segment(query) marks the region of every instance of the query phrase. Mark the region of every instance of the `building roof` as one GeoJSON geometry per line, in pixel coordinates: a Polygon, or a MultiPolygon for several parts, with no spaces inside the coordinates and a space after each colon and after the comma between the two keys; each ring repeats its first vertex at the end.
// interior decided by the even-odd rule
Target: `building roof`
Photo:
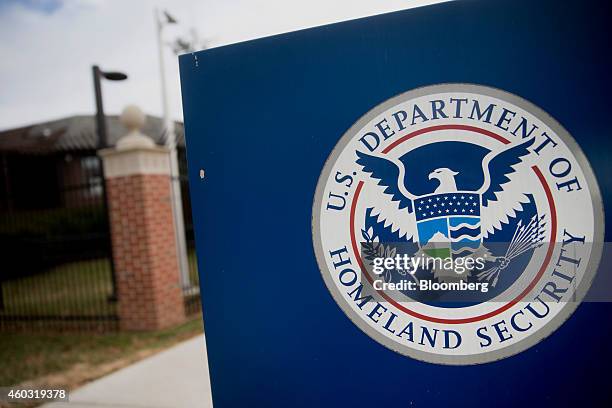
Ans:
{"type": "MultiPolygon", "coordinates": [[[[0,152],[4,152],[45,155],[63,152],[92,151],[97,149],[97,138],[95,122],[95,117],[91,115],[76,115],[70,117],[7,130],[0,131],[0,152]]],[[[142,132],[153,139],[156,143],[162,145],[165,141],[165,134],[162,118],[147,115],[145,124],[142,132]]],[[[127,129],[120,123],[118,115],[107,115],[106,119],[108,143],[113,147],[119,138],[127,134],[127,129]]],[[[182,122],[175,122],[176,137],[178,146],[184,146],[184,130],[182,122]]]]}

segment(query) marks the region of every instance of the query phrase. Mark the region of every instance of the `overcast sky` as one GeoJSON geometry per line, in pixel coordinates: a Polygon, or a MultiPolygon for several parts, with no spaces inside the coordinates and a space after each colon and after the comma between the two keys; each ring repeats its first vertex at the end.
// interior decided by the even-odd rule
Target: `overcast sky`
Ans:
{"type": "MultiPolygon", "coordinates": [[[[439,0],[158,0],[0,0],[0,130],[76,114],[90,114],[94,112],[91,65],[97,63],[105,70],[121,70],[129,75],[129,81],[102,83],[106,113],[117,114],[126,104],[137,104],[147,113],[161,116],[161,94],[159,80],[159,66],[153,13],[156,6],[165,9],[177,19],[180,24],[169,26],[164,33],[166,42],[180,36],[189,37],[193,28],[208,47],[213,47],[284,32],[434,3],[439,0]]],[[[176,119],[182,120],[179,77],[177,58],[167,46],[165,56],[171,115],[176,119]]]]}

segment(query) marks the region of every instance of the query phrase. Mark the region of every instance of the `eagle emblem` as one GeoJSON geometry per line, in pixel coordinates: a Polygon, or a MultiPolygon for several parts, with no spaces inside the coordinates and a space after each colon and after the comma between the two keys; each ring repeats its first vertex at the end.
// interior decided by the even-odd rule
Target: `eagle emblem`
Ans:
{"type": "MultiPolygon", "coordinates": [[[[480,163],[473,163],[472,173],[479,172],[482,180],[481,186],[474,190],[458,187],[457,179],[462,173],[450,167],[434,168],[428,175],[427,180],[438,184],[434,189],[424,194],[416,194],[411,191],[411,178],[404,162],[410,159],[408,154],[401,161],[356,151],[357,157],[356,162],[380,188],[380,193],[395,205],[369,208],[367,216],[376,218],[375,226],[381,224],[396,234],[398,241],[418,243],[418,249],[416,253],[438,258],[483,257],[492,263],[491,267],[479,273],[475,279],[491,281],[493,287],[497,284],[500,272],[507,267],[511,259],[538,246],[542,241],[545,224],[543,215],[532,214],[528,222],[516,218],[532,200],[529,195],[517,188],[507,189],[512,183],[520,183],[520,171],[525,165],[523,159],[530,153],[529,149],[535,143],[533,138],[500,151],[487,153],[480,163]],[[501,250],[501,244],[484,244],[498,232],[514,225],[514,242],[508,241],[509,246],[520,247],[520,251],[510,251],[506,247],[503,253],[493,254],[491,246],[501,250]]],[[[433,270],[435,278],[441,281],[470,278],[470,272],[461,274],[438,268],[433,270]]]]}
{"type": "Polygon", "coordinates": [[[348,129],[331,152],[321,172],[314,196],[312,218],[313,246],[323,281],[341,310],[368,336],[398,353],[428,362],[461,365],[494,361],[520,352],[552,332],[574,309],[595,275],[602,251],[604,225],[603,210],[596,180],[576,142],[557,122],[533,104],[498,89],[468,84],[442,84],[418,88],[395,96],[370,110],[348,129]]]}

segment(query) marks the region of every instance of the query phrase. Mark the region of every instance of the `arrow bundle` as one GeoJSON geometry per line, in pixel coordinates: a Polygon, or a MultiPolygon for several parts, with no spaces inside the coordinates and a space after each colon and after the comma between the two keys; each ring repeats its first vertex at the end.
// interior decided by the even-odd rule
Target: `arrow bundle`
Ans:
{"type": "Polygon", "coordinates": [[[544,220],[545,215],[538,217],[536,213],[525,226],[520,219],[518,223],[516,229],[508,247],[505,255],[497,258],[501,263],[476,275],[479,281],[485,279],[489,281],[493,279],[492,285],[494,288],[498,281],[500,272],[508,266],[511,260],[532,249],[534,249],[542,245],[545,232],[544,228],[546,224],[544,220]]]}

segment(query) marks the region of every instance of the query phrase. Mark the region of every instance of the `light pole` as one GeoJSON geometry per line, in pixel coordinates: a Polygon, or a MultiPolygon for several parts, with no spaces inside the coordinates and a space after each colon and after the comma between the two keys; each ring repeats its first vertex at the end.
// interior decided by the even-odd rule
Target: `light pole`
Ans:
{"type": "MultiPolygon", "coordinates": [[[[119,81],[127,79],[127,75],[120,72],[108,72],[102,71],[96,64],[92,68],[96,108],[96,126],[98,139],[97,148],[103,149],[108,147],[108,141],[102,95],[101,86],[101,78],[113,81],[119,81]]],[[[117,294],[116,273],[113,260],[113,254],[111,236],[112,235],[108,234],[108,246],[110,257],[110,263],[112,287],[112,293],[109,300],[113,301],[117,301],[117,294]]],[[[102,196],[102,202],[104,214],[108,214],[107,198],[106,189],[104,178],[103,162],[98,158],[99,167],[101,176],[102,196]]]]}
{"type": "Polygon", "coordinates": [[[171,177],[172,206],[175,229],[176,243],[182,285],[184,290],[191,288],[185,233],[179,169],[174,122],[171,120],[169,111],[167,93],[165,73],[165,67],[163,59],[163,42],[162,33],[165,24],[177,24],[176,20],[166,12],[162,13],[156,9],[155,14],[160,70],[160,78],[164,127],[166,131],[166,144],[170,151],[171,177]]]}
{"type": "Polygon", "coordinates": [[[94,87],[96,106],[96,123],[98,139],[98,148],[100,149],[108,147],[107,133],[106,130],[105,116],[103,108],[103,104],[101,86],[101,78],[113,81],[119,81],[127,79],[127,75],[120,72],[107,72],[103,71],[95,64],[92,68],[94,87]]]}

